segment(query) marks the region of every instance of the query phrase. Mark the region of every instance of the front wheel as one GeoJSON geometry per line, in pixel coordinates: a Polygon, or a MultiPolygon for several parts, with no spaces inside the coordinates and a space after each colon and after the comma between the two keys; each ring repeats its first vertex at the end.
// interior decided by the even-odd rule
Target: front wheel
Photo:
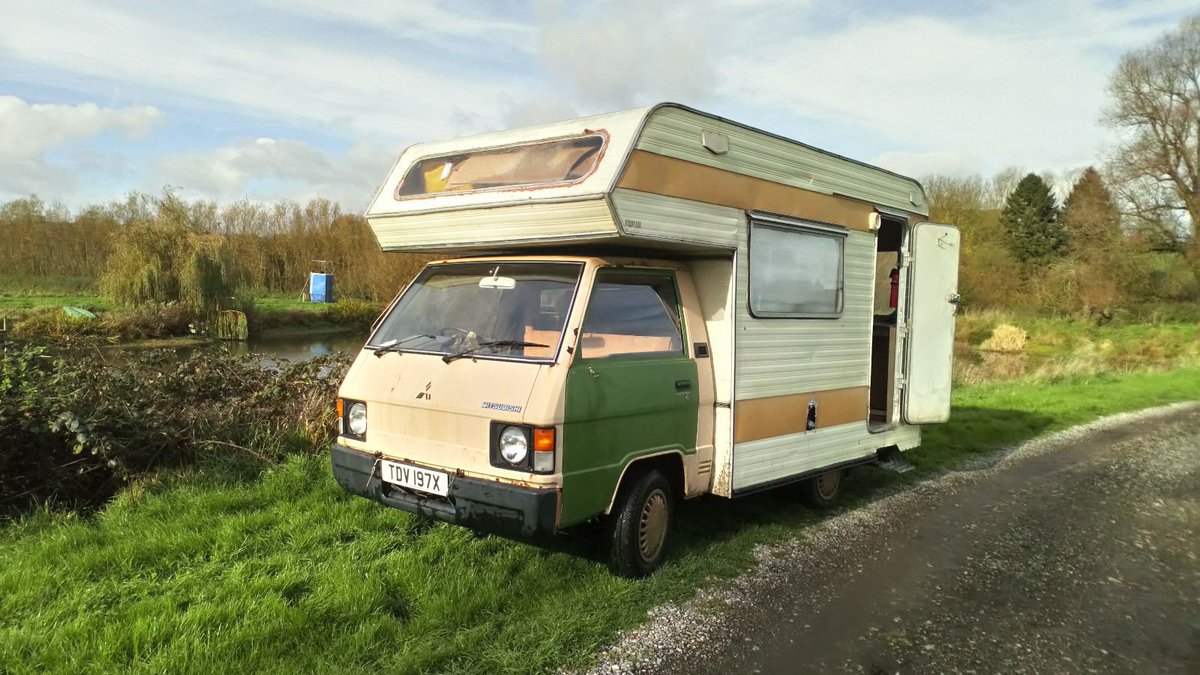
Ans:
{"type": "Polygon", "coordinates": [[[615,574],[627,577],[640,577],[650,574],[662,564],[674,515],[674,503],[670,484],[659,470],[649,470],[634,479],[632,483],[622,488],[618,502],[609,518],[608,536],[609,566],[615,574]]]}

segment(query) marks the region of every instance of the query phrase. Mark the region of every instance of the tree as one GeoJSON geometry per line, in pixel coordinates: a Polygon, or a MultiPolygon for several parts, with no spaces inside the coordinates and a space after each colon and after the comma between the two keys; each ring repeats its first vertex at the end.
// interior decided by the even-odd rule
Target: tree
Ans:
{"type": "Polygon", "coordinates": [[[1120,241],[1121,233],[1121,212],[1099,172],[1094,167],[1088,167],[1075,183],[1070,194],[1064,203],[1061,220],[1068,238],[1077,254],[1089,251],[1108,250],[1120,241]]]}
{"type": "Polygon", "coordinates": [[[1176,30],[1167,33],[1149,46],[1124,54],[1108,85],[1112,103],[1105,116],[1105,122],[1123,132],[1123,138],[1111,162],[1112,173],[1120,179],[1119,191],[1134,216],[1151,229],[1153,236],[1171,248],[1182,249],[1189,229],[1180,215],[1186,214],[1193,230],[1200,221],[1200,14],[1184,19],[1176,30]]]}
{"type": "Polygon", "coordinates": [[[1015,258],[1021,262],[1044,262],[1065,252],[1067,243],[1063,226],[1059,219],[1059,207],[1048,185],[1038,175],[1030,173],[1023,178],[1009,195],[1001,214],[1000,223],[1008,234],[1009,244],[1015,258]]]}

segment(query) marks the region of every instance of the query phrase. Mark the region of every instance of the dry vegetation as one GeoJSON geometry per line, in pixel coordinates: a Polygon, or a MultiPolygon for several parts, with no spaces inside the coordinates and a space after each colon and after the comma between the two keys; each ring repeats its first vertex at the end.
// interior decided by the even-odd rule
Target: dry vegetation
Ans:
{"type": "Polygon", "coordinates": [[[1194,237],[1177,247],[1166,247],[1131,220],[1122,226],[1116,205],[1103,195],[1096,199],[1069,199],[1062,220],[1068,241],[1064,252],[1048,259],[1022,263],[1014,256],[1012,235],[1001,222],[1002,209],[1013,190],[1016,171],[1007,171],[987,181],[978,176],[962,178],[935,176],[924,179],[931,201],[931,220],[957,224],[964,235],[959,284],[966,307],[1087,318],[1100,322],[1115,320],[1156,320],[1163,313],[1187,320],[1200,318],[1193,305],[1200,299],[1200,249],[1194,237]]]}
{"type": "Polygon", "coordinates": [[[77,279],[125,304],[177,299],[203,308],[213,296],[299,295],[305,289],[308,273],[325,269],[336,274],[336,292],[342,296],[382,302],[392,298],[426,261],[421,256],[382,253],[362,216],[343,213],[329,200],[315,199],[305,205],[285,203],[268,205],[245,201],[222,207],[207,201],[188,202],[169,192],[159,197],[134,193],[124,201],[89,207],[72,216],[64,207],[45,204],[35,196],[0,205],[0,266],[7,278],[21,277],[34,284],[40,279],[77,279]]]}

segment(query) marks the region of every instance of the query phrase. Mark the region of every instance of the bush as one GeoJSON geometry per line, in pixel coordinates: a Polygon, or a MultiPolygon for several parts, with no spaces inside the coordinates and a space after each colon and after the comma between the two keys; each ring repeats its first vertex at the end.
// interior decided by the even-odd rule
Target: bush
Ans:
{"type": "Polygon", "coordinates": [[[981,344],[981,350],[1008,353],[1018,353],[1023,351],[1028,339],[1028,334],[1018,327],[1008,324],[1001,324],[994,329],[991,336],[981,344]]]}
{"type": "Polygon", "coordinates": [[[317,452],[331,440],[335,391],[351,359],[343,355],[323,357],[266,371],[253,356],[237,356],[222,350],[198,350],[183,358],[173,351],[151,350],[124,353],[119,363],[109,363],[90,354],[52,358],[43,347],[9,345],[0,358],[0,512],[19,510],[31,503],[49,501],[78,506],[96,505],[134,478],[164,466],[186,465],[207,454],[234,455],[240,460],[262,463],[275,462],[291,451],[317,452]]]}
{"type": "Polygon", "coordinates": [[[191,327],[198,320],[195,312],[178,303],[141,305],[123,312],[104,312],[96,319],[77,319],[65,315],[60,308],[42,308],[24,312],[14,324],[13,335],[26,339],[39,339],[52,338],[58,341],[80,338],[98,339],[113,342],[121,342],[142,339],[156,339],[188,335],[191,327]]]}
{"type": "Polygon", "coordinates": [[[374,320],[383,312],[383,306],[379,303],[360,300],[342,300],[328,307],[323,313],[326,320],[336,324],[364,328],[369,327],[374,320]]]}

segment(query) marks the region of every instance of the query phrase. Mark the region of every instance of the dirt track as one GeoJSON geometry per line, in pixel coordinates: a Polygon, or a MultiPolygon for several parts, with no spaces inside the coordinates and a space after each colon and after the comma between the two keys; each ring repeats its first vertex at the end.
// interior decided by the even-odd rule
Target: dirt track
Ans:
{"type": "Polygon", "coordinates": [[[806,539],[761,554],[759,566],[727,587],[706,592],[682,607],[667,607],[607,653],[599,672],[983,672],[1200,672],[1200,406],[1193,404],[1111,418],[1027,444],[1006,457],[997,457],[836,516],[815,527],[806,539]]]}

